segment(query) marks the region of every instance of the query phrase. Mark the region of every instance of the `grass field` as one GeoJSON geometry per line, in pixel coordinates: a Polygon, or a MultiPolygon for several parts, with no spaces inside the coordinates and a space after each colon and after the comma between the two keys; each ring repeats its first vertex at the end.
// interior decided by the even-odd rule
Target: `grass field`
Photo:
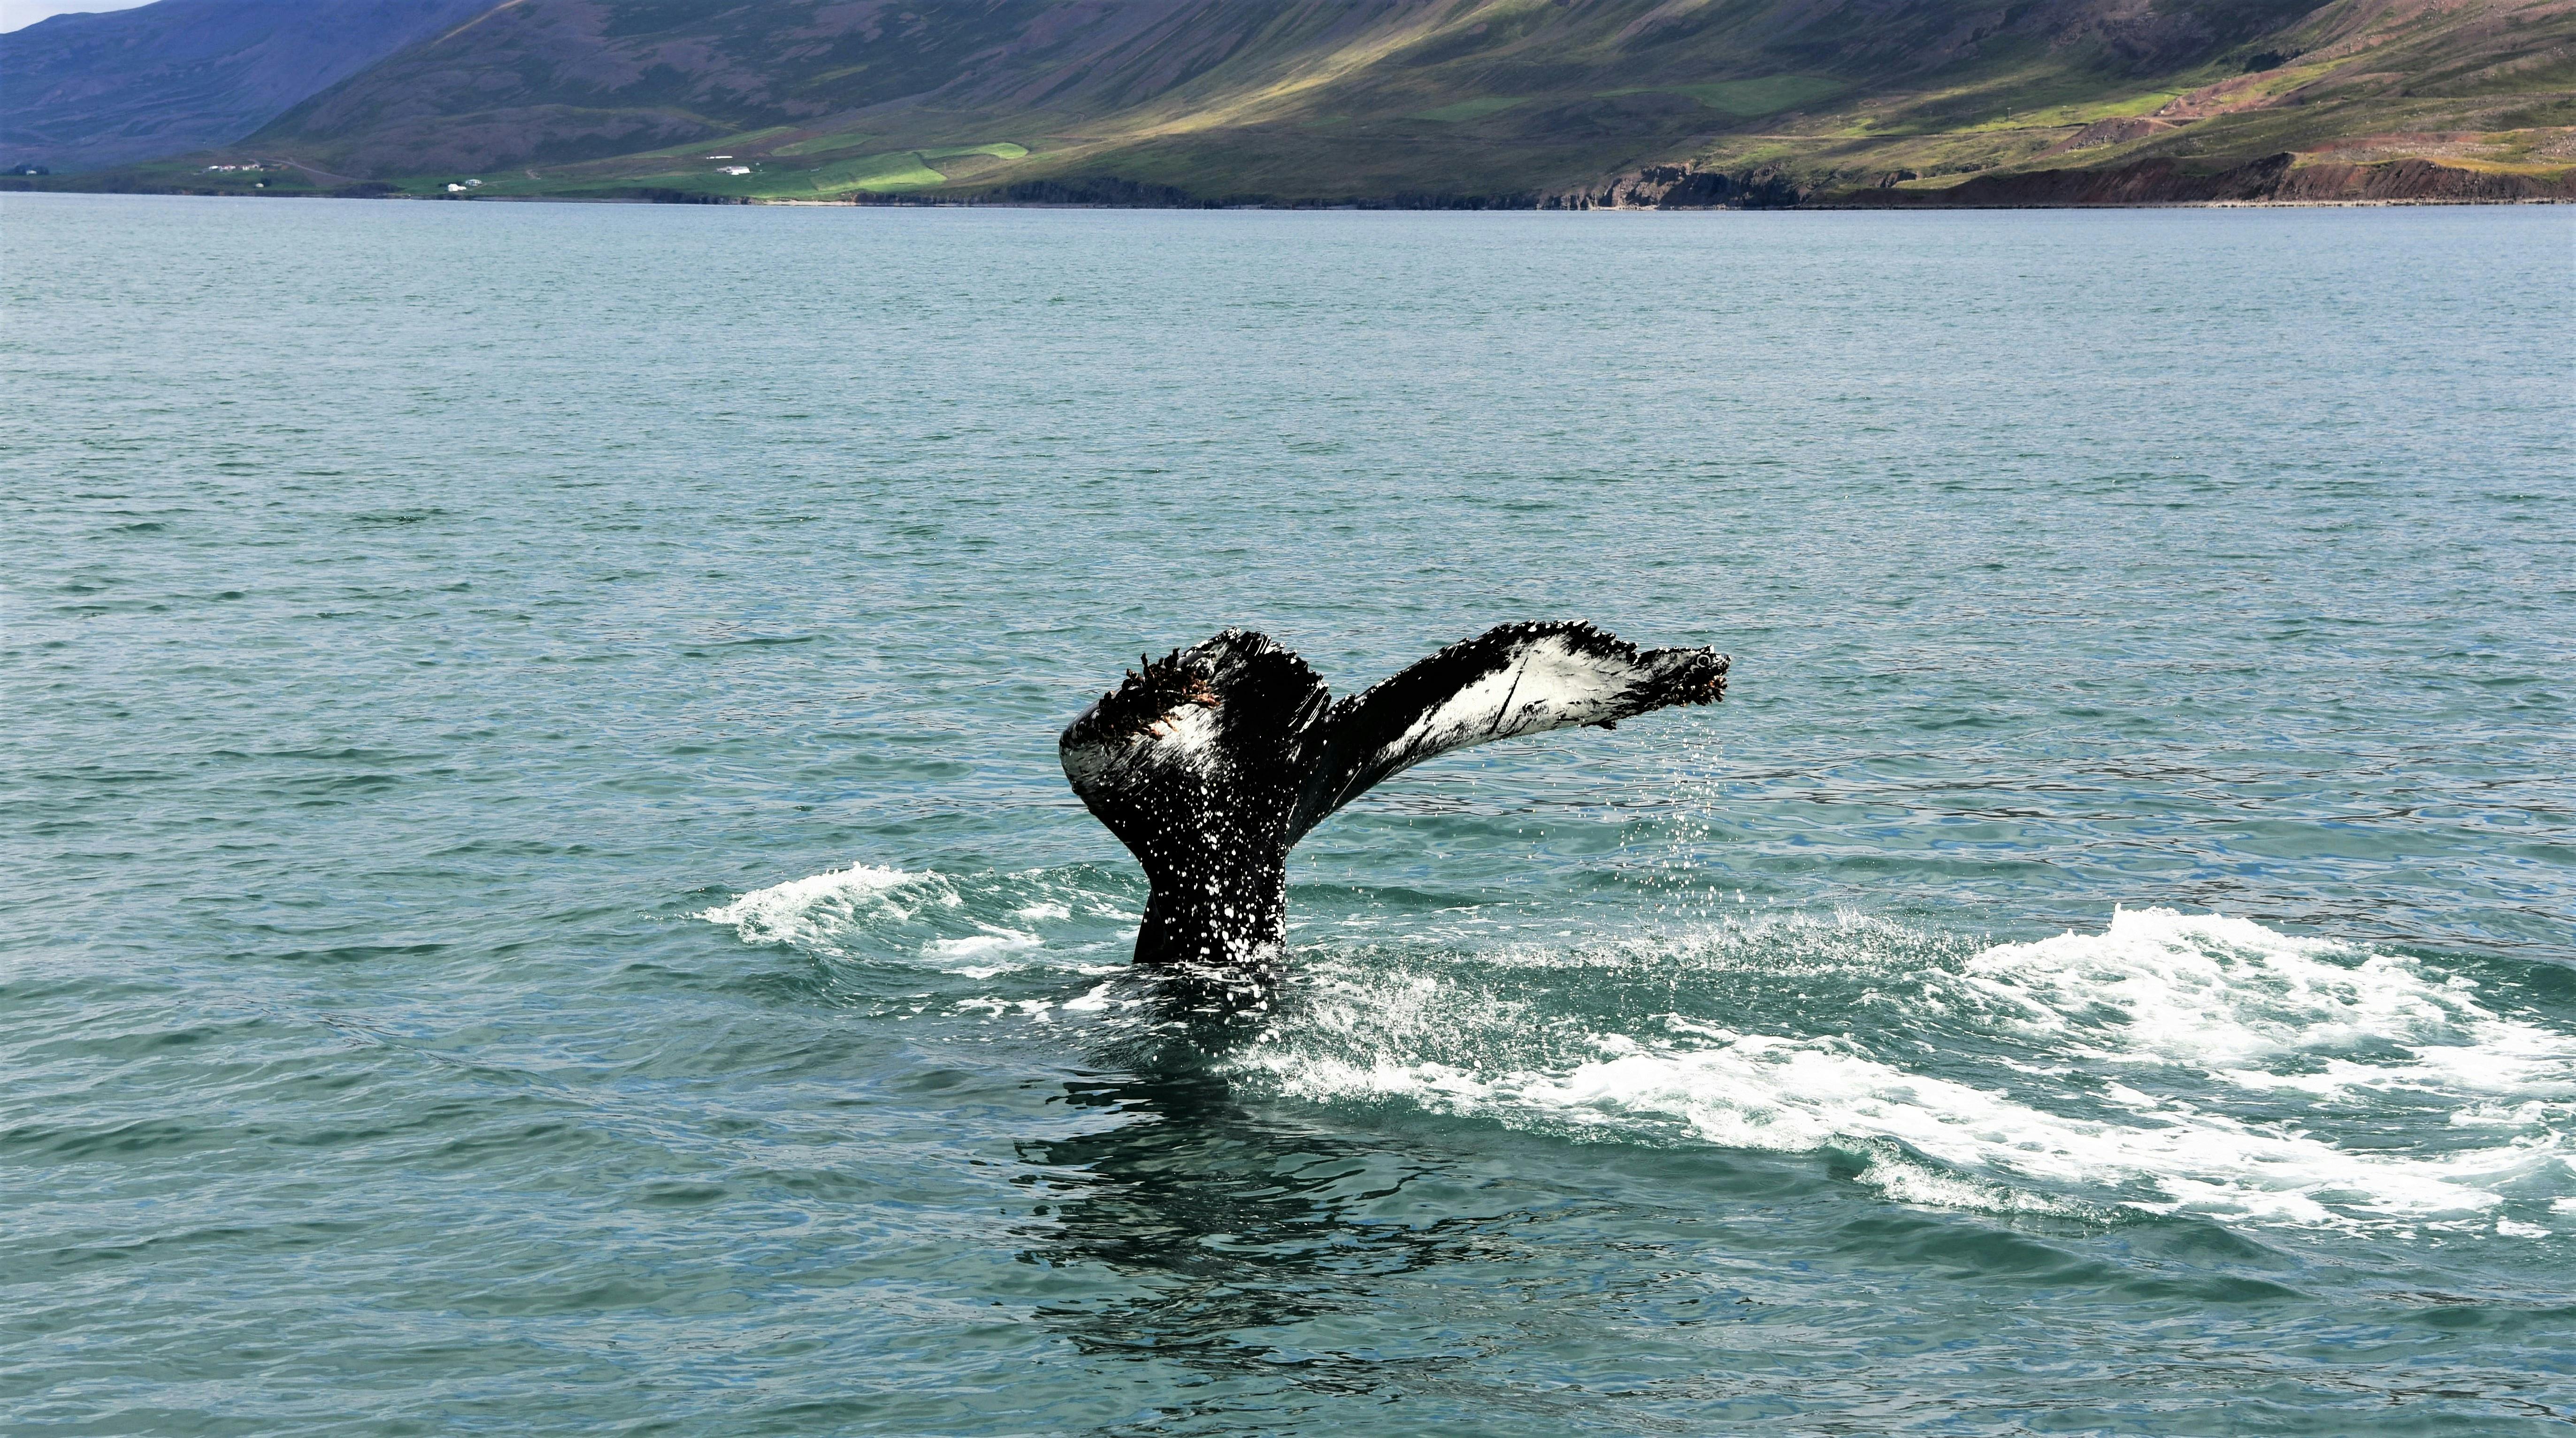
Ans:
{"type": "Polygon", "coordinates": [[[1511,109],[1527,102],[1523,97],[1490,96],[1471,99],[1412,114],[1404,118],[1442,123],[1458,123],[1477,119],[1511,109]]]}
{"type": "Polygon", "coordinates": [[[1843,82],[1821,77],[1793,74],[1779,74],[1759,78],[1674,87],[1673,93],[1685,94],[1713,109],[1737,118],[1754,118],[1808,106],[1841,94],[1849,87],[1843,82]]]}
{"type": "MultiPolygon", "coordinates": [[[[798,141],[762,153],[763,147],[798,131],[780,127],[767,132],[699,142],[680,151],[691,163],[672,166],[670,152],[624,157],[530,176],[525,173],[486,176],[465,198],[511,198],[545,196],[613,198],[672,192],[742,200],[830,199],[859,193],[886,194],[936,188],[963,171],[996,169],[1032,153],[1014,141],[886,151],[814,161],[795,152],[806,147],[798,141]],[[739,175],[721,173],[734,165],[748,171],[739,175]]],[[[425,197],[448,197],[447,184],[462,182],[462,176],[407,176],[393,183],[400,192],[425,197]]],[[[856,136],[825,137],[837,141],[856,136]]]]}

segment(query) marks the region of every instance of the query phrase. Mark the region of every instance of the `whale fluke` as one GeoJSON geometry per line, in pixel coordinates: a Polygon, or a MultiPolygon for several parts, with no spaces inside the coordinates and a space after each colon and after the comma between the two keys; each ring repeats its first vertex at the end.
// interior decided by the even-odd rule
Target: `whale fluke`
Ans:
{"type": "Polygon", "coordinates": [[[1440,651],[1358,694],[1333,703],[1324,683],[1300,657],[1260,634],[1234,629],[1140,666],[1063,731],[1059,754],[1075,793],[1141,862],[1152,885],[1135,951],[1138,963],[1239,969],[1265,963],[1285,934],[1285,856],[1315,825],[1378,783],[1435,755],[1496,740],[1578,726],[1603,727],[1664,707],[1721,700],[1730,659],[1707,648],[1640,650],[1585,622],[1508,624],[1440,651]]]}

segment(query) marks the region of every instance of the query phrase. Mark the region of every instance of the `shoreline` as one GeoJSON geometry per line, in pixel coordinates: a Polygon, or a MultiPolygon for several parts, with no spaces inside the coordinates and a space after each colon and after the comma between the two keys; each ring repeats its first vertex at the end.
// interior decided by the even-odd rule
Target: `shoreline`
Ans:
{"type": "MultiPolygon", "coordinates": [[[[1103,176],[1027,181],[970,189],[814,194],[729,194],[666,184],[604,184],[591,193],[424,193],[379,179],[290,191],[151,182],[114,171],[63,177],[0,177],[0,190],[19,192],[156,193],[471,201],[883,207],[942,206],[1022,208],[1613,211],[2364,207],[2576,203],[2576,166],[2547,171],[2479,169],[2414,158],[2354,163],[2281,151],[2214,170],[2190,170],[2162,157],[2109,168],[2063,168],[1981,173],[1935,189],[1904,188],[1912,173],[1890,173],[1874,184],[1829,188],[1769,166],[1728,172],[1685,165],[1649,165],[1583,188],[1467,194],[1402,189],[1385,195],[1294,198],[1245,192],[1203,197],[1174,186],[1103,176]]],[[[289,161],[282,164],[328,180],[345,178],[289,161]]]]}
{"type": "Polygon", "coordinates": [[[2492,197],[2451,196],[2378,198],[2032,201],[1993,200],[1958,202],[1919,200],[1902,203],[1855,201],[1840,197],[1782,205],[1598,204],[1585,205],[1501,204],[1411,204],[1392,202],[1189,204],[979,199],[975,198],[819,199],[754,197],[654,198],[635,196],[531,195],[436,196],[395,193],[295,192],[165,188],[75,189],[0,182],[0,194],[288,200],[376,201],[410,203],[547,204],[844,209],[948,209],[1332,212],[1587,214],[1624,215],[1738,213],[1883,213],[2018,210],[2215,210],[2551,206],[2576,204],[2576,195],[2492,197]]]}

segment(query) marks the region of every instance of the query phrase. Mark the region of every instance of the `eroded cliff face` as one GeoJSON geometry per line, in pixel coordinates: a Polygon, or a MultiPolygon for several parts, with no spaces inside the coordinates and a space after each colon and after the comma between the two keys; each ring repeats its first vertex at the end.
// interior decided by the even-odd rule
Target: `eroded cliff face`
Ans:
{"type": "Polygon", "coordinates": [[[2507,202],[2576,200],[2576,169],[2545,176],[2464,169],[2415,158],[2368,164],[2319,161],[2291,168],[2267,199],[2286,201],[2324,201],[2507,202]]]}

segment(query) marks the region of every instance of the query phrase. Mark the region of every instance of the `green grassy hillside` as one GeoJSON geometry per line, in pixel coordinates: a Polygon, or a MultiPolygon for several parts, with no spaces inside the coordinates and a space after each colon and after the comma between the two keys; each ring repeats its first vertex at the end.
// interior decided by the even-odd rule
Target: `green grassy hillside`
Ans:
{"type": "Polygon", "coordinates": [[[1792,199],[1859,189],[1914,193],[2031,170],[2164,164],[2212,172],[2278,154],[2363,163],[2408,158],[2550,178],[2576,168],[2576,0],[2045,0],[2020,4],[1935,0],[988,0],[950,4],[831,0],[513,0],[314,96],[238,146],[157,173],[211,189],[248,183],[202,165],[261,159],[314,186],[384,185],[415,193],[598,195],[804,200],[911,195],[1336,203],[1653,203],[1699,192],[1792,199]]]}
{"type": "Polygon", "coordinates": [[[2469,170],[2565,177],[2576,158],[2576,7],[2564,2],[2431,5],[2390,0],[2341,0],[2191,64],[2109,85],[2049,54],[2002,55],[1757,132],[1719,136],[1694,150],[1690,161],[1709,171],[1780,165],[1821,188],[1885,183],[1898,190],[1939,190],[1969,177],[2066,168],[2115,169],[2168,160],[2184,171],[2211,172],[2286,153],[2305,161],[2370,164],[2418,157],[2469,170]]]}

